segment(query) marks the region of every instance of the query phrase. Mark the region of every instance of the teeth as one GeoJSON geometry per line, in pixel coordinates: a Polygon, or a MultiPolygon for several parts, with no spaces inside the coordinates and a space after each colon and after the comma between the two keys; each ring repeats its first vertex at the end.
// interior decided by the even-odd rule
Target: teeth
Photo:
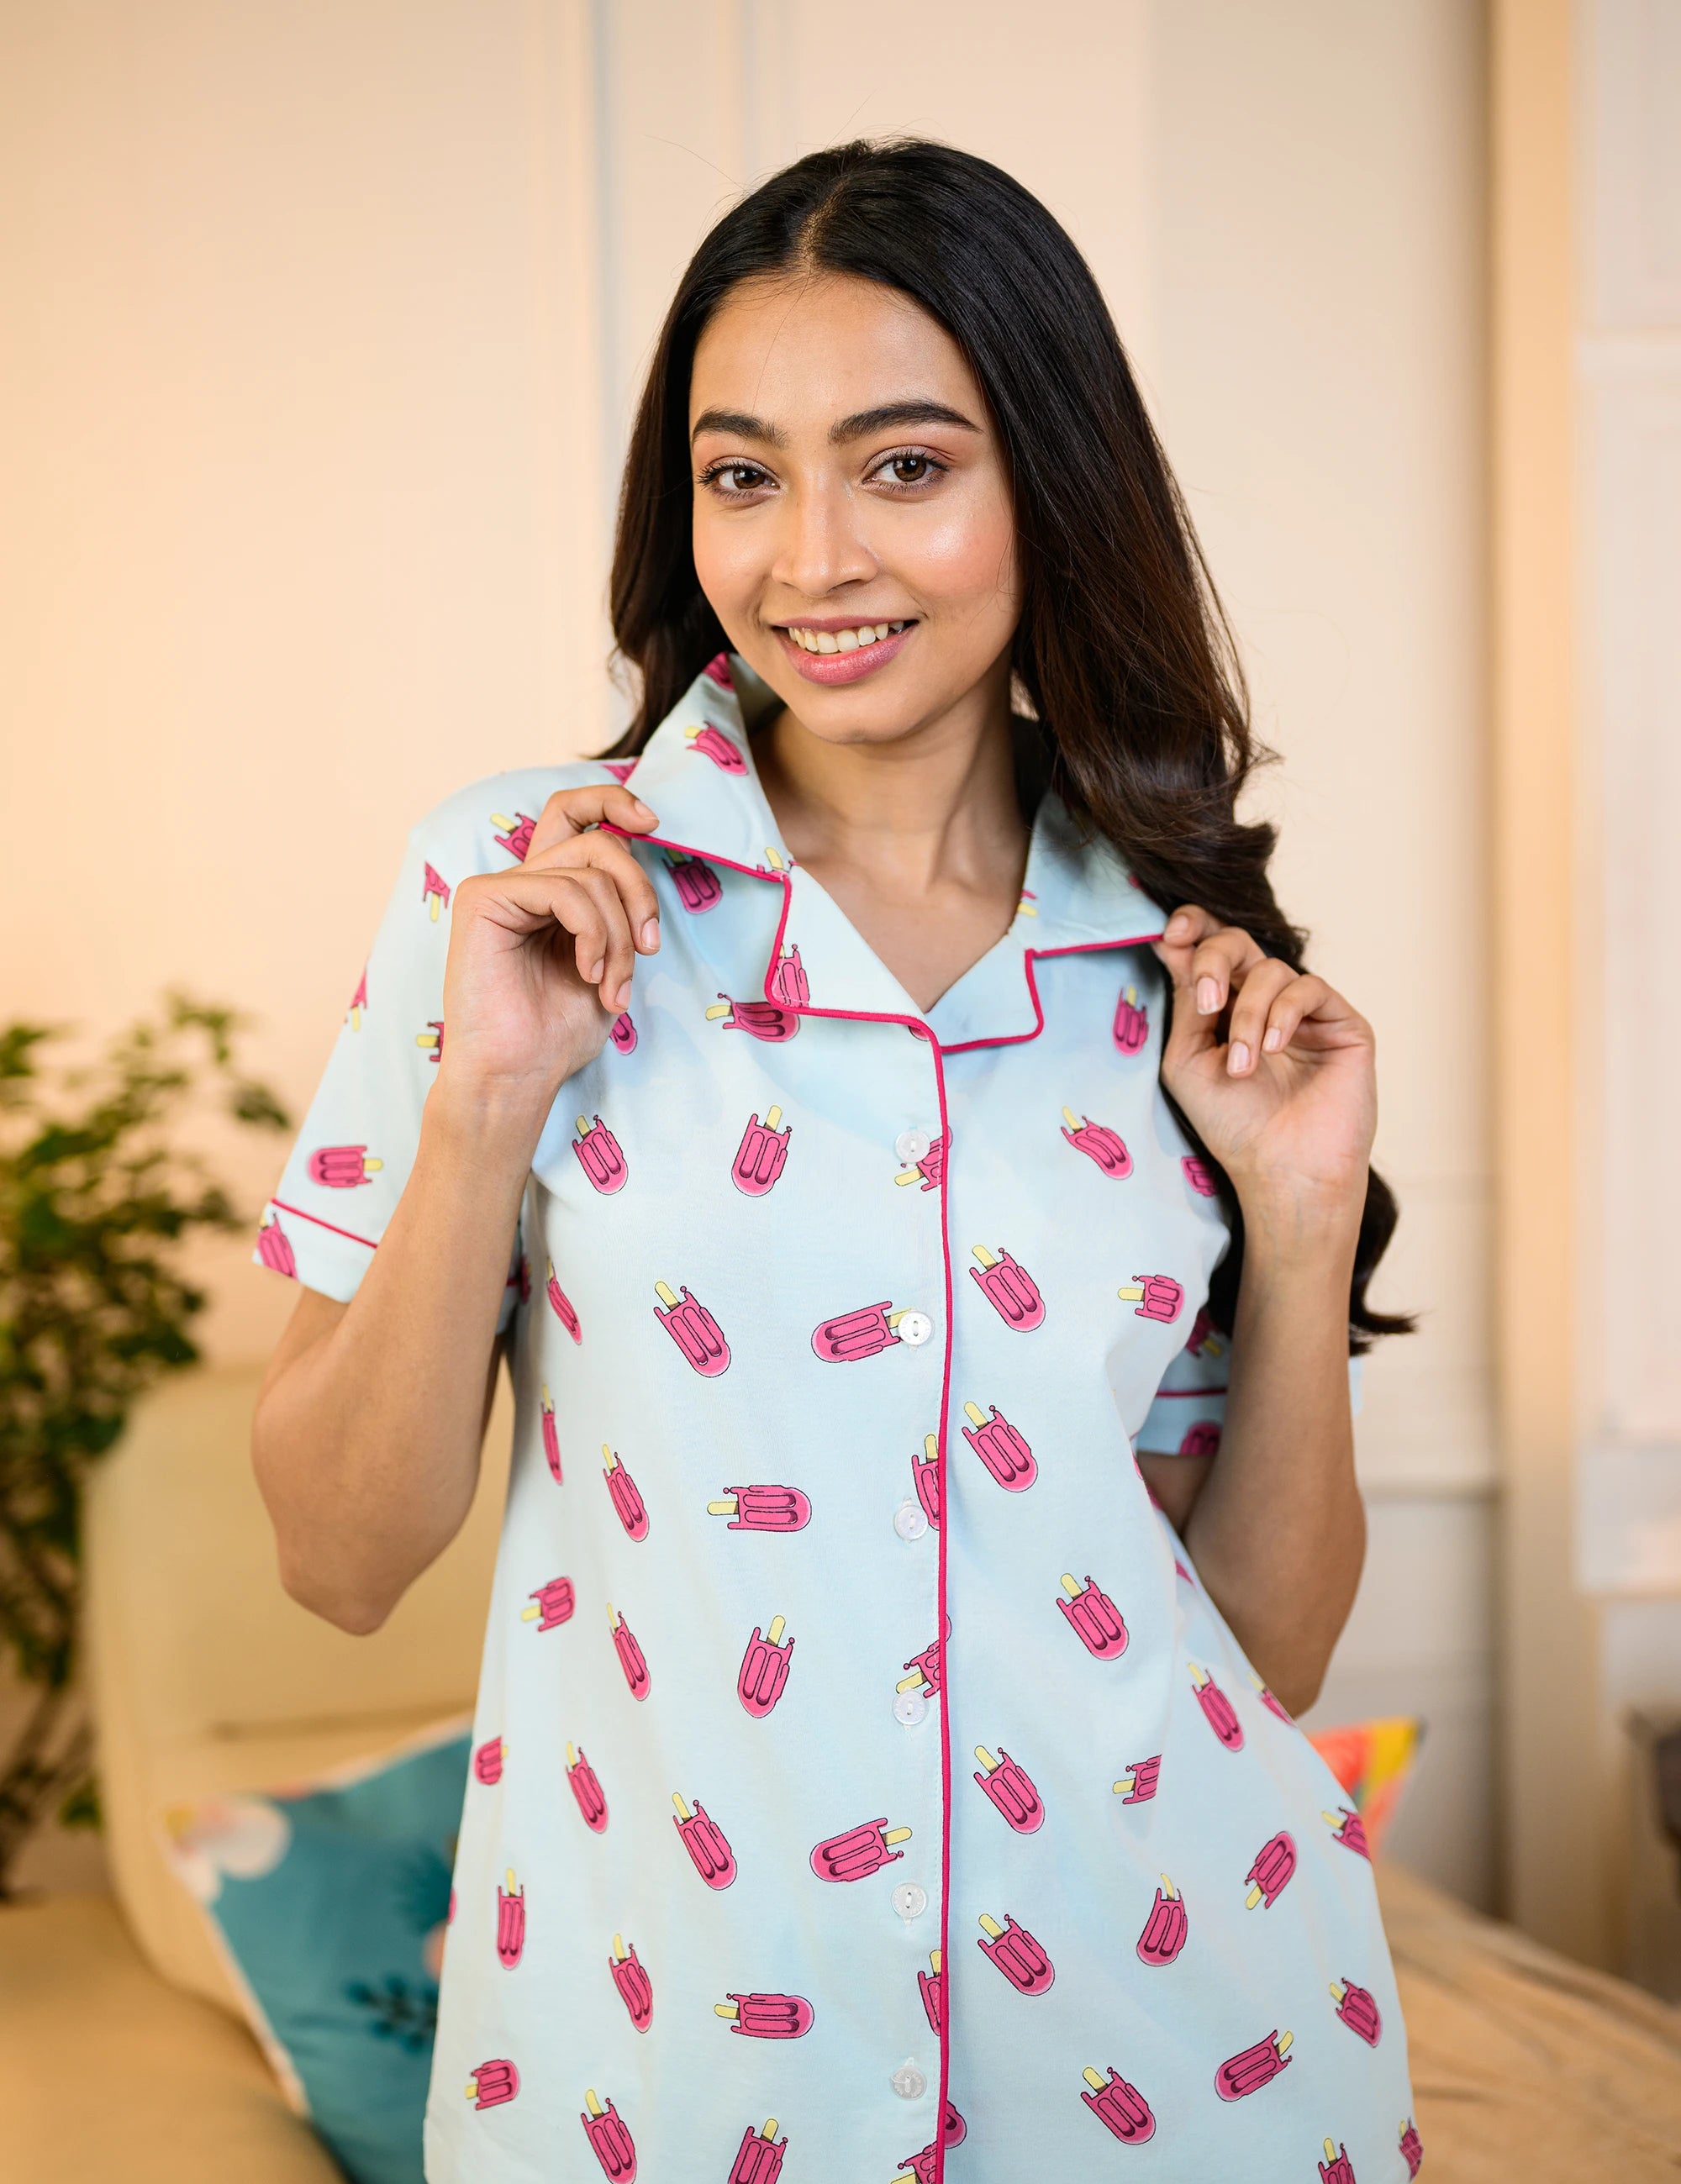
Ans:
{"type": "Polygon", "coordinates": [[[848,653],[885,638],[891,633],[897,633],[908,625],[903,621],[883,622],[835,632],[816,632],[796,626],[788,626],[786,634],[803,649],[813,654],[848,653]]]}

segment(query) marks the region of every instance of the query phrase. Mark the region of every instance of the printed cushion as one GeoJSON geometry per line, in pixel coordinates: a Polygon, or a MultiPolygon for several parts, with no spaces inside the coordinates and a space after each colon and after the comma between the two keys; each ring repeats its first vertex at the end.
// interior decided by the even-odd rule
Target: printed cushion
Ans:
{"type": "Polygon", "coordinates": [[[333,1770],[314,1781],[168,1807],[160,1824],[170,1864],[203,1908],[250,2023],[294,2109],[310,2120],[355,2184],[422,2184],[422,2131],[436,2021],[438,1970],[450,1904],[452,1869],[469,1761],[468,1723],[456,1717],[380,1755],[333,1770]]]}

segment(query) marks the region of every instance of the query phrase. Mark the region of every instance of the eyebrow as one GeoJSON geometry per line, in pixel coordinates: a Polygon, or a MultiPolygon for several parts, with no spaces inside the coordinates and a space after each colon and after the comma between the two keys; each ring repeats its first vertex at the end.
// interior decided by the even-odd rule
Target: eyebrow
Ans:
{"type": "MultiPolygon", "coordinates": [[[[924,398],[885,404],[842,418],[831,426],[829,435],[830,443],[840,444],[880,432],[920,425],[946,425],[977,433],[980,428],[970,419],[947,405],[924,398]]],[[[714,408],[702,412],[691,432],[691,445],[703,432],[712,432],[756,439],[779,449],[788,446],[787,436],[778,426],[746,412],[714,408]]]]}

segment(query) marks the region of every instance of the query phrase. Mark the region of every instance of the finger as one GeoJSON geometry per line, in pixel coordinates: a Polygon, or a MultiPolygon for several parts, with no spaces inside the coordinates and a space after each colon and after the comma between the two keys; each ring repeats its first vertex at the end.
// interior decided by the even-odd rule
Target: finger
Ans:
{"type": "MultiPolygon", "coordinates": [[[[596,869],[611,877],[622,900],[627,921],[639,951],[652,954],[660,947],[659,902],[651,881],[640,864],[619,838],[599,829],[554,846],[538,862],[539,870],[596,869]]],[[[526,868],[530,869],[533,860],[528,858],[526,868]]]]}
{"type": "Polygon", "coordinates": [[[1265,950],[1244,929],[1230,926],[1219,926],[1199,940],[1192,952],[1188,974],[1197,1011],[1203,1016],[1217,1016],[1226,1006],[1235,987],[1254,967],[1267,960],[1265,950]]]}
{"type": "Polygon", "coordinates": [[[1189,905],[1178,907],[1166,922],[1161,941],[1152,944],[1153,951],[1165,969],[1173,989],[1169,1034],[1164,1050],[1163,1067],[1169,1069],[1185,1062],[1215,1044],[1215,1019],[1198,1013],[1190,983],[1191,966],[1195,947],[1206,933],[1218,929],[1218,921],[1199,905],[1189,905]]]}
{"type": "Polygon", "coordinates": [[[545,874],[547,912],[550,920],[572,942],[570,951],[580,980],[593,987],[605,968],[606,934],[600,908],[581,874],[570,871],[545,874]]]}
{"type": "Polygon", "coordinates": [[[1227,1032],[1226,1067],[1228,1075],[1241,1076],[1250,1072],[1256,1065],[1271,1019],[1270,1013],[1278,994],[1298,980],[1298,974],[1282,959],[1265,957],[1244,973],[1233,994],[1227,1032]]]}
{"type": "Polygon", "coordinates": [[[646,833],[657,824],[656,816],[644,801],[620,783],[589,783],[576,788],[554,792],[547,799],[533,833],[526,860],[576,838],[578,834],[606,821],[628,833],[646,833]]]}
{"type": "Polygon", "coordinates": [[[1320,1050],[1371,1039],[1370,1026],[1335,989],[1316,976],[1304,975],[1283,990],[1274,1000],[1262,1040],[1263,1052],[1282,1052],[1293,1044],[1320,1050]]]}
{"type": "Polygon", "coordinates": [[[588,896],[595,909],[594,943],[600,951],[587,962],[579,954],[580,974],[600,989],[602,1006],[616,1013],[623,1007],[628,998],[634,955],[629,925],[622,899],[612,874],[597,867],[574,868],[569,877],[588,896]]]}

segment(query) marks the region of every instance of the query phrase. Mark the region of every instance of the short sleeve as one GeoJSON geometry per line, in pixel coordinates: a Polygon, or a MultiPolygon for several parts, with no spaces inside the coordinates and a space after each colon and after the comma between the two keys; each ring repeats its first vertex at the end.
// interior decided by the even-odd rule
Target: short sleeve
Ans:
{"type": "MultiPolygon", "coordinates": [[[[416,1156],[424,1101],[435,1078],[444,1039],[444,984],[454,891],[463,878],[522,861],[536,815],[552,790],[609,777],[598,763],[581,763],[493,777],[447,800],[411,831],[394,887],[327,1063],[280,1180],[265,1209],[253,1256],[257,1262],[343,1303],[354,1295],[399,1201],[416,1156]]],[[[499,1329],[511,1319],[517,1294],[519,1238],[515,1234],[499,1329]]]]}
{"type": "MultiPolygon", "coordinates": [[[[1205,1311],[1198,1313],[1186,1346],[1173,1360],[1163,1379],[1135,1441],[1136,1452],[1207,1456],[1217,1451],[1224,1421],[1231,1351],[1231,1338],[1214,1328],[1205,1311]]],[[[1354,1356],[1348,1361],[1351,1410],[1357,1416],[1361,1407],[1362,1358],[1354,1356]]]]}

